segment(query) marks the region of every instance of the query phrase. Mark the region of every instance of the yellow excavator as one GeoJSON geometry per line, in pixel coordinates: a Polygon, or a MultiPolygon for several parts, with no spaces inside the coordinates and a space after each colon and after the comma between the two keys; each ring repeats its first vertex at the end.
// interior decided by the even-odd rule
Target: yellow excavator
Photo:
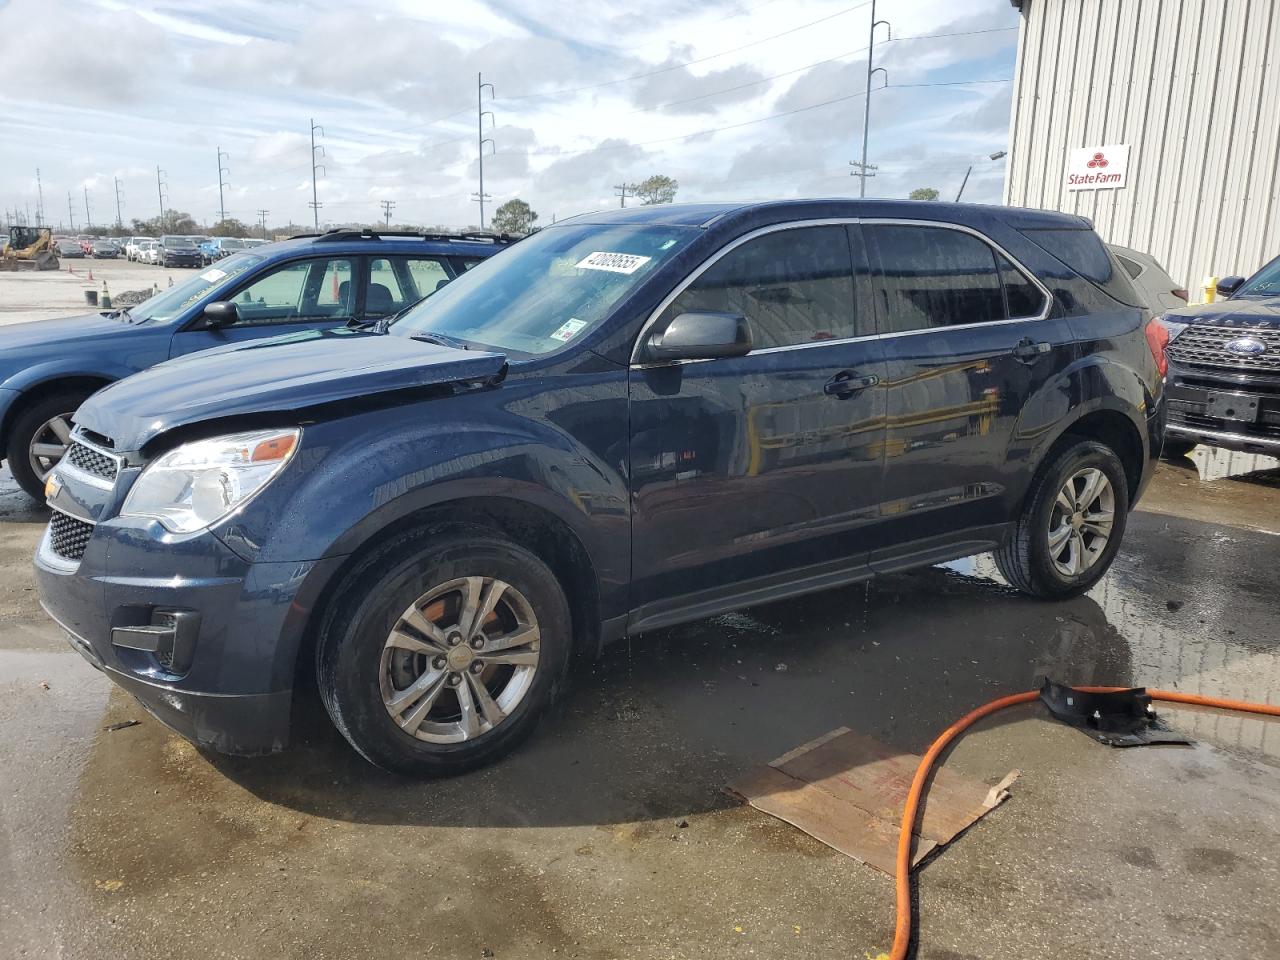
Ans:
{"type": "Polygon", "coordinates": [[[46,227],[10,226],[8,239],[0,250],[0,270],[14,271],[21,270],[59,270],[59,260],[50,229],[46,227]]]}

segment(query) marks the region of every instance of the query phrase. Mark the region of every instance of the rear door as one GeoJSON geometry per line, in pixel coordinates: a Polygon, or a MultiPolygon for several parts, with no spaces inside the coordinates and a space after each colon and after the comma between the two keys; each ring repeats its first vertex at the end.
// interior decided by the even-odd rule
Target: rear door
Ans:
{"type": "Polygon", "coordinates": [[[650,332],[657,332],[680,313],[704,311],[742,313],[752,327],[755,348],[745,357],[631,366],[630,457],[633,498],[633,628],[651,626],[793,590],[800,575],[816,588],[861,576],[879,513],[884,402],[881,359],[864,269],[853,270],[863,258],[859,234],[842,224],[788,226],[735,242],[702,268],[660,313],[650,332]]]}
{"type": "Polygon", "coordinates": [[[356,294],[359,284],[359,257],[342,256],[309,258],[285,262],[252,277],[226,298],[237,305],[239,319],[235,324],[209,329],[199,318],[172,338],[171,357],[232,343],[302,331],[343,326],[355,317],[356,294]]]}
{"type": "Polygon", "coordinates": [[[431,294],[449,282],[454,275],[446,257],[411,255],[390,255],[370,258],[367,284],[364,289],[361,307],[363,319],[370,320],[392,315],[418,300],[431,294]]]}
{"type": "Polygon", "coordinates": [[[1076,355],[1071,331],[1065,318],[1053,318],[1050,294],[1010,257],[977,232],[947,223],[867,220],[862,223],[874,274],[877,321],[883,337],[887,415],[884,469],[886,537],[893,544],[871,556],[872,567],[883,570],[928,561],[931,554],[954,556],[967,543],[975,553],[990,548],[1011,510],[1010,496],[1024,487],[1028,464],[1008,460],[1015,431],[1055,420],[1066,412],[1066,396],[1042,394],[1042,387],[1076,355]],[[1030,400],[1062,409],[1023,412],[1030,400]]]}

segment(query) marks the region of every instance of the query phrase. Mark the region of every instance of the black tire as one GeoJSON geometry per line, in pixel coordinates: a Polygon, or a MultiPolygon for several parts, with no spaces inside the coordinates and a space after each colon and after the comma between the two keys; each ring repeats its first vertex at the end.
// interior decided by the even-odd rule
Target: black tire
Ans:
{"type": "Polygon", "coordinates": [[[1128,481],[1122,464],[1112,449],[1097,441],[1079,440],[1053,454],[1038,472],[1022,510],[1005,542],[993,554],[997,567],[1010,585],[1023,592],[1042,599],[1064,599],[1081,594],[1094,585],[1107,571],[1123,538],[1129,508],[1128,481]],[[1049,545],[1049,530],[1059,492],[1073,475],[1090,467],[1099,469],[1109,482],[1114,500],[1112,527],[1105,546],[1088,568],[1074,576],[1065,575],[1053,562],[1049,545]]]}
{"type": "Polygon", "coordinates": [[[452,775],[491,763],[512,750],[529,735],[563,686],[572,646],[571,616],[563,589],[548,567],[532,553],[482,526],[455,526],[407,532],[367,555],[343,580],[322,623],[317,649],[317,677],[320,696],[335,726],[361,755],[383,769],[410,777],[452,775]],[[538,663],[523,697],[499,723],[471,738],[457,743],[428,742],[402,729],[383,702],[383,645],[405,611],[433,589],[460,577],[489,576],[505,581],[527,600],[539,627],[538,663]]]}
{"type": "Polygon", "coordinates": [[[1198,444],[1197,442],[1181,440],[1166,439],[1161,450],[1161,457],[1165,459],[1178,459],[1187,456],[1198,444]]]}
{"type": "Polygon", "coordinates": [[[29,495],[40,502],[44,502],[44,480],[35,471],[30,461],[30,446],[37,431],[52,418],[74,412],[91,395],[92,391],[82,390],[67,390],[46,396],[23,407],[15,418],[10,429],[5,452],[5,459],[16,482],[29,495]]]}

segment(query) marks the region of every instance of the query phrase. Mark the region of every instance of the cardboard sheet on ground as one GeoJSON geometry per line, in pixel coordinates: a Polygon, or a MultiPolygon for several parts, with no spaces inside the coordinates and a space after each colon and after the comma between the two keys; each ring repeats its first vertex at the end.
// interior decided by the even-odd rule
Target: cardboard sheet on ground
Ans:
{"type": "MultiPolygon", "coordinates": [[[[842,727],[799,747],[738,779],[727,788],[757,809],[784,820],[839,851],[893,876],[899,825],[904,803],[920,757],[901,753],[880,742],[842,727]]],[[[937,768],[927,792],[922,816],[918,819],[913,868],[1009,796],[1007,788],[1019,774],[1015,769],[994,788],[943,768],[937,768]]]]}

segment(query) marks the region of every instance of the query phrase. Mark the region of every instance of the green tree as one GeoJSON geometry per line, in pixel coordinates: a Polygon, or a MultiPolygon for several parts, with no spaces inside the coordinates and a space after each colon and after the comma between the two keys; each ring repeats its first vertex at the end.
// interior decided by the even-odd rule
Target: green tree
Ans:
{"type": "Polygon", "coordinates": [[[500,233],[521,234],[527,234],[531,232],[538,218],[537,213],[524,201],[517,198],[513,198],[498,207],[493,216],[491,224],[493,230],[500,233]]]}
{"type": "Polygon", "coordinates": [[[912,190],[908,195],[908,199],[915,200],[936,201],[939,197],[939,190],[929,187],[920,187],[912,190]]]}
{"type": "Polygon", "coordinates": [[[198,233],[200,229],[194,218],[184,212],[173,210],[167,210],[163,217],[155,217],[148,220],[133,219],[132,224],[134,232],[139,235],[156,236],[171,234],[181,235],[198,233]]]}
{"type": "Polygon", "coordinates": [[[210,236],[225,237],[246,237],[250,235],[251,228],[236,218],[229,217],[216,223],[209,231],[210,236]]]}
{"type": "Polygon", "coordinates": [[[634,194],[641,199],[642,204],[647,205],[672,202],[679,187],[678,181],[665,175],[656,174],[647,178],[634,188],[634,194]]]}

